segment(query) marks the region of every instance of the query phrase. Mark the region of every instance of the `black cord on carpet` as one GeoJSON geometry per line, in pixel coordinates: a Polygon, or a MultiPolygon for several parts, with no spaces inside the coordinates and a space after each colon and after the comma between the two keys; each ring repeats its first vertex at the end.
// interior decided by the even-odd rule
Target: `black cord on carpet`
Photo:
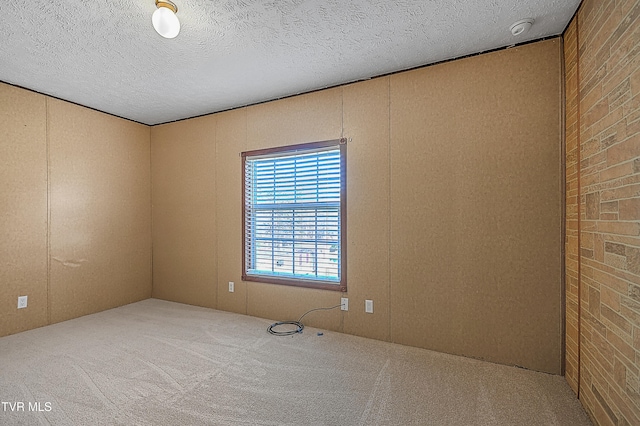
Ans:
{"type": "Polygon", "coordinates": [[[303,317],[310,313],[314,311],[323,310],[329,310],[337,308],[341,306],[341,304],[331,307],[324,307],[312,309],[303,314],[297,321],[287,321],[277,322],[270,325],[267,329],[268,333],[278,336],[285,336],[297,334],[303,332],[304,326],[301,321],[303,317]],[[282,325],[295,325],[296,329],[291,330],[287,330],[281,331],[276,330],[274,328],[282,325]]]}

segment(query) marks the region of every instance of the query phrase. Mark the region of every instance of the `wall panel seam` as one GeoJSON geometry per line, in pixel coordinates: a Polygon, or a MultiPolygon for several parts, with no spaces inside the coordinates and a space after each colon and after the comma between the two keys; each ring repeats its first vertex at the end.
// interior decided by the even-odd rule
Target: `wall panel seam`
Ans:
{"type": "MultiPolygon", "coordinates": [[[[345,86],[343,84],[340,89],[341,91],[341,138],[345,138],[344,125],[344,118],[345,114],[344,107],[344,90],[345,86]]],[[[340,315],[340,320],[339,329],[341,333],[345,333],[345,325],[344,327],[345,319],[345,314],[341,310],[340,315]]],[[[344,247],[348,247],[348,228],[347,230],[347,241],[344,242],[344,247]]],[[[346,282],[349,282],[348,272],[348,268],[347,270],[346,282]]],[[[347,211],[345,217],[348,213],[348,207],[349,205],[347,201],[347,211]]],[[[345,295],[344,293],[340,296],[347,296],[348,292],[345,295]]],[[[347,167],[347,173],[348,171],[348,165],[347,167]]],[[[340,304],[342,303],[340,300],[340,304]]],[[[347,148],[348,150],[348,143],[347,148]]],[[[348,183],[348,177],[347,180],[348,183]]],[[[348,197],[348,191],[347,194],[348,197]]]]}
{"type": "Polygon", "coordinates": [[[46,155],[46,201],[47,205],[46,234],[47,259],[46,294],[46,308],[47,324],[51,324],[51,292],[50,288],[51,284],[51,173],[50,150],[50,113],[49,98],[45,95],[45,133],[46,155]]]}
{"type": "MultiPolygon", "coordinates": [[[[244,144],[243,151],[248,149],[248,107],[244,107],[244,117],[245,125],[244,144]]],[[[249,316],[248,310],[249,288],[250,282],[243,282],[245,293],[245,299],[244,314],[249,316]]],[[[244,229],[244,219],[241,214],[239,218],[241,222],[241,230],[244,229]]],[[[241,176],[241,185],[244,185],[244,176],[241,176]]],[[[241,257],[244,258],[245,252],[241,253],[241,257]]],[[[241,203],[244,203],[244,201],[241,196],[241,203]]],[[[242,191],[243,186],[237,190],[242,191]]],[[[238,235],[238,238],[242,238],[242,235],[238,235]]],[[[239,157],[240,159],[240,152],[239,157]]]]}
{"type": "Polygon", "coordinates": [[[218,180],[217,177],[217,159],[218,153],[217,149],[218,137],[217,133],[218,127],[218,120],[216,116],[215,121],[215,125],[213,141],[214,146],[213,150],[214,154],[213,164],[215,168],[213,172],[214,182],[214,191],[213,198],[215,202],[214,209],[214,236],[215,258],[215,300],[214,309],[218,309],[220,297],[220,287],[219,272],[220,270],[218,253],[220,252],[218,234],[218,219],[217,206],[218,202],[217,185],[218,180]]]}
{"type": "Polygon", "coordinates": [[[577,105],[576,128],[576,134],[577,190],[577,246],[578,250],[577,257],[577,332],[578,336],[577,341],[577,398],[580,399],[581,389],[581,319],[582,315],[581,308],[582,291],[581,280],[581,217],[581,116],[580,93],[580,28],[579,24],[580,10],[576,14],[576,101],[577,105]]]}
{"type": "Polygon", "coordinates": [[[388,323],[387,340],[393,343],[392,328],[392,294],[391,290],[392,286],[392,275],[391,270],[392,266],[391,259],[391,246],[392,240],[391,235],[392,231],[391,208],[391,187],[392,173],[391,150],[392,129],[391,110],[391,79],[390,75],[387,79],[387,88],[388,96],[387,100],[388,118],[387,154],[388,170],[387,207],[388,232],[387,251],[387,268],[388,272],[387,283],[388,281],[387,288],[388,297],[387,301],[388,305],[388,323]]]}
{"type": "Polygon", "coordinates": [[[564,50],[564,39],[560,36],[560,66],[561,70],[560,81],[561,86],[560,97],[560,136],[560,168],[561,186],[560,190],[561,198],[561,294],[561,316],[560,320],[561,336],[561,375],[565,376],[566,352],[566,254],[565,243],[567,237],[566,228],[566,123],[566,68],[564,50]]]}
{"type": "Polygon", "coordinates": [[[149,178],[150,202],[151,210],[150,214],[151,242],[150,252],[151,272],[151,298],[153,298],[155,293],[154,266],[154,220],[153,195],[153,182],[154,184],[153,175],[154,162],[153,159],[153,143],[152,126],[149,129],[149,178]]]}

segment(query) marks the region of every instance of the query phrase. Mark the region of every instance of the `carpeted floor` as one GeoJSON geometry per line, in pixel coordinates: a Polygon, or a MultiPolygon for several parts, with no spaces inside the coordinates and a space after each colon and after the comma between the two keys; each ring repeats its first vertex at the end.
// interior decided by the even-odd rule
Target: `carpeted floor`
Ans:
{"type": "Polygon", "coordinates": [[[562,377],[556,376],[347,335],[307,328],[299,335],[284,337],[270,336],[265,329],[273,321],[157,300],[148,300],[0,339],[0,425],[409,425],[591,425],[589,419],[562,377]]]}

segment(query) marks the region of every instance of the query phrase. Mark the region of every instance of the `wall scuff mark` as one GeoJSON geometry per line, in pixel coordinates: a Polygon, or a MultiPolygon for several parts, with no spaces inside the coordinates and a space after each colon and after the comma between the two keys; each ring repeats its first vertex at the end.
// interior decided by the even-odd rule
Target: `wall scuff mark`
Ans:
{"type": "Polygon", "coordinates": [[[80,259],[76,260],[74,259],[66,260],[55,257],[52,257],[52,259],[62,264],[63,266],[68,267],[76,268],[81,266],[82,263],[87,262],[89,261],[85,259],[80,259]]]}

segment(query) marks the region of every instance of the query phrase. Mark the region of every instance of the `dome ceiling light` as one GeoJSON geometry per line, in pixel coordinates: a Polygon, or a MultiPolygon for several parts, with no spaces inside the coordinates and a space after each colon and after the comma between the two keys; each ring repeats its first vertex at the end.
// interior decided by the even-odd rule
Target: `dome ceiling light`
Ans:
{"type": "Polygon", "coordinates": [[[152,16],[152,23],[155,29],[162,37],[171,39],[176,37],[180,30],[180,22],[176,14],[178,9],[174,3],[168,0],[156,0],[155,3],[157,7],[152,16]]]}

